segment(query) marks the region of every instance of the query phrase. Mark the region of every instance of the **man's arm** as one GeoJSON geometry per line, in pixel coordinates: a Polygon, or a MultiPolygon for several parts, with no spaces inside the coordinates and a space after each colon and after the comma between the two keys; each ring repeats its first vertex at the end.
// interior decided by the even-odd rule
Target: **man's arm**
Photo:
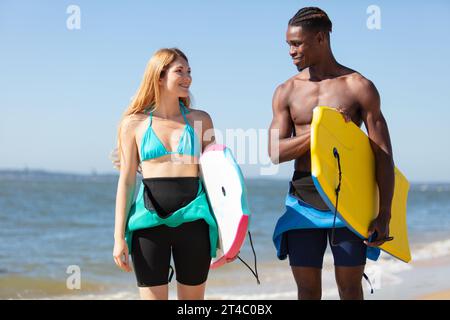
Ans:
{"type": "Polygon", "coordinates": [[[272,103],[273,117],[269,130],[269,155],[272,162],[276,164],[299,158],[307,152],[310,148],[310,131],[306,130],[303,132],[296,132],[297,136],[292,137],[293,129],[292,121],[289,110],[289,106],[287,100],[287,84],[281,84],[276,90],[274,94],[272,103]]]}
{"type": "Polygon", "coordinates": [[[389,236],[389,224],[391,217],[391,207],[394,190],[395,177],[394,174],[394,166],[391,143],[387,124],[382,114],[380,106],[380,97],[376,88],[372,82],[364,78],[359,85],[357,92],[362,114],[362,118],[366,127],[375,159],[376,176],[379,192],[379,212],[378,216],[372,224],[368,234],[370,235],[375,231],[379,232],[376,240],[380,240],[372,243],[373,246],[378,246],[385,242],[382,240],[389,236]]]}

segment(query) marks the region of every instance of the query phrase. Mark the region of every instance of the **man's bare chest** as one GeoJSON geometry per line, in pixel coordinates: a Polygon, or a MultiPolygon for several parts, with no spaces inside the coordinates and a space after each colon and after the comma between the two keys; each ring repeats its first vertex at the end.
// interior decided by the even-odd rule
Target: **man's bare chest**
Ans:
{"type": "Polygon", "coordinates": [[[290,93],[288,101],[289,105],[289,109],[293,123],[298,126],[310,124],[312,120],[313,110],[316,106],[324,106],[343,109],[347,114],[351,115],[352,119],[357,122],[360,122],[360,106],[356,96],[349,87],[344,84],[337,81],[330,81],[326,82],[306,82],[299,86],[293,88],[290,93]]]}

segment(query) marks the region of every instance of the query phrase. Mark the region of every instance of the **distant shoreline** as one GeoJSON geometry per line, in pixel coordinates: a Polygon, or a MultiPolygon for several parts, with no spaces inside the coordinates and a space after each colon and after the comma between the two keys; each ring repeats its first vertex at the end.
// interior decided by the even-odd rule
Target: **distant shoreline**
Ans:
{"type": "Polygon", "coordinates": [[[105,182],[118,180],[116,179],[120,178],[118,173],[98,173],[94,172],[90,174],[75,173],[65,172],[55,172],[44,170],[25,169],[21,170],[14,169],[12,170],[8,170],[2,169],[0,172],[0,181],[14,181],[18,180],[27,181],[29,180],[40,181],[38,180],[45,181],[101,181],[99,182],[106,181],[105,182]]]}
{"type": "MultiPolygon", "coordinates": [[[[94,178],[119,178],[119,171],[115,172],[98,173],[94,171],[95,172],[89,173],[78,173],[70,172],[52,171],[40,169],[0,169],[0,179],[11,178],[52,178],[85,178],[89,179],[94,178]]],[[[287,181],[287,179],[276,177],[271,178],[269,177],[249,177],[245,180],[259,180],[282,181],[287,181]]]]}
{"type": "MultiPolygon", "coordinates": [[[[25,178],[23,177],[32,178],[85,178],[89,179],[94,178],[106,179],[111,178],[119,178],[119,171],[113,172],[115,171],[99,173],[95,171],[88,173],[67,172],[61,171],[53,171],[42,169],[31,169],[27,168],[21,169],[5,169],[0,169],[0,179],[4,180],[6,178],[25,178]]],[[[431,185],[435,186],[444,185],[449,185],[450,181],[410,181],[410,184],[415,186],[422,185],[431,185]]],[[[281,177],[274,176],[272,177],[267,176],[261,177],[257,177],[251,176],[246,178],[246,180],[258,180],[281,181],[288,181],[288,179],[281,177]]]]}
{"type": "Polygon", "coordinates": [[[80,173],[72,172],[56,171],[52,171],[41,169],[30,169],[27,168],[23,169],[0,169],[0,177],[13,175],[20,176],[25,176],[23,175],[32,176],[83,176],[87,177],[98,176],[119,176],[119,172],[115,173],[114,172],[98,173],[94,171],[90,173],[80,173]]]}

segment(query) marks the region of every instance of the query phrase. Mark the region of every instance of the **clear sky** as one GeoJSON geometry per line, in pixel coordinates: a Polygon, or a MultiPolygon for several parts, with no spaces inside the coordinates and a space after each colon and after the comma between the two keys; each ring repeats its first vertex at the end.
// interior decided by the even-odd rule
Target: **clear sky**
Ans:
{"type": "MultiPolygon", "coordinates": [[[[360,72],[375,83],[382,97],[382,109],[389,126],[396,164],[411,181],[450,181],[450,90],[449,86],[450,64],[449,60],[450,2],[445,0],[413,1],[293,1],[289,0],[241,1],[222,0],[160,1],[43,1],[1,0],[0,5],[0,169],[18,169],[27,168],[86,173],[95,170],[100,173],[113,171],[107,155],[115,147],[117,124],[131,97],[137,89],[148,60],[157,48],[177,46],[189,56],[193,77],[192,93],[195,99],[195,108],[206,110],[212,117],[217,129],[267,129],[271,121],[271,100],[275,87],[297,72],[289,57],[285,36],[287,22],[301,7],[315,5],[325,9],[333,23],[332,48],[339,62],[360,72]],[[367,7],[375,4],[380,10],[381,29],[369,29],[367,7]],[[80,7],[80,29],[69,30],[67,20],[74,15],[66,10],[71,4],[80,7]]],[[[257,157],[261,163],[243,166],[245,176],[258,176],[260,165],[267,166],[267,157],[257,157]]],[[[288,177],[293,166],[292,162],[281,166],[277,177],[288,177]]]]}

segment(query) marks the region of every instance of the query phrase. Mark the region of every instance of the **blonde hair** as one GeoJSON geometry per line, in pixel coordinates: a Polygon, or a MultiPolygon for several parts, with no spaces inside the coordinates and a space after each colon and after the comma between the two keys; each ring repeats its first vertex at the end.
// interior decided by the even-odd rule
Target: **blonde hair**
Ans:
{"type": "MultiPolygon", "coordinates": [[[[123,120],[127,117],[135,114],[154,111],[160,103],[161,96],[159,86],[159,82],[160,78],[164,77],[168,68],[177,58],[181,58],[189,62],[186,56],[182,51],[177,48],[162,48],[155,52],[147,64],[141,83],[131,102],[125,111],[119,123],[118,134],[118,151],[119,159],[121,160],[122,151],[121,144],[121,136],[123,120]]],[[[190,97],[183,97],[178,99],[188,108],[190,107],[190,97]]]]}

